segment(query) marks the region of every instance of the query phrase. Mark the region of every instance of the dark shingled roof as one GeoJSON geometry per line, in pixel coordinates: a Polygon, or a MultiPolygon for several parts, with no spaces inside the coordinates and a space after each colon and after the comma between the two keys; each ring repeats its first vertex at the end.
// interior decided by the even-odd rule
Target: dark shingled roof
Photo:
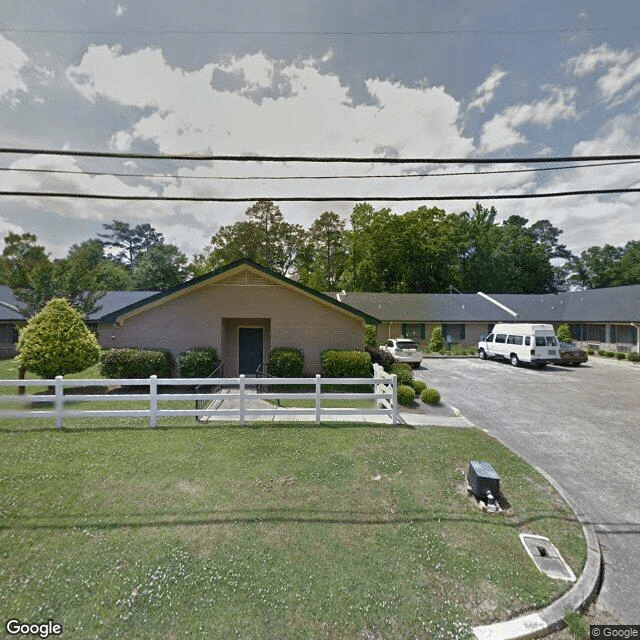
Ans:
{"type": "Polygon", "coordinates": [[[640,321],[640,284],[602,289],[567,292],[556,294],[491,294],[492,298],[516,312],[518,317],[514,317],[496,305],[476,294],[398,294],[384,293],[332,292],[328,295],[385,321],[410,322],[502,322],[506,321],[539,322],[621,322],[640,321]]]}
{"type": "MultiPolygon", "coordinates": [[[[101,309],[89,315],[87,319],[90,322],[96,322],[102,316],[134,303],[138,302],[157,293],[153,291],[109,291],[96,302],[101,309]]],[[[19,307],[23,305],[15,296],[9,287],[5,285],[0,285],[0,322],[27,321],[24,316],[10,307],[19,307]]]]}

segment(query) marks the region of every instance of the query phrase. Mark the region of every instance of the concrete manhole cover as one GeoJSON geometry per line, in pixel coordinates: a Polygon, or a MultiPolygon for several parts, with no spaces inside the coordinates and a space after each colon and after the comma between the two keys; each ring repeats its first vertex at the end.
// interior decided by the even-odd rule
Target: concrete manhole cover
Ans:
{"type": "Polygon", "coordinates": [[[576,578],[573,572],[554,545],[546,537],[523,533],[519,536],[528,554],[532,559],[539,570],[554,579],[559,579],[571,582],[575,582],[576,578]]]}

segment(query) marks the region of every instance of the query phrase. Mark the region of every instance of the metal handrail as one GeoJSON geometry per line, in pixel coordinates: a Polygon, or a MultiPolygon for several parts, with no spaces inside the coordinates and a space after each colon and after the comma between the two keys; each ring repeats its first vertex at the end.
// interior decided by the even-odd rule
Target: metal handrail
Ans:
{"type": "MultiPolygon", "coordinates": [[[[202,384],[195,387],[195,393],[217,393],[223,386],[219,384],[216,385],[202,384]]],[[[224,364],[221,360],[206,379],[219,378],[224,378],[224,364]]],[[[211,401],[208,400],[195,400],[195,407],[197,410],[202,409],[211,401]]]]}

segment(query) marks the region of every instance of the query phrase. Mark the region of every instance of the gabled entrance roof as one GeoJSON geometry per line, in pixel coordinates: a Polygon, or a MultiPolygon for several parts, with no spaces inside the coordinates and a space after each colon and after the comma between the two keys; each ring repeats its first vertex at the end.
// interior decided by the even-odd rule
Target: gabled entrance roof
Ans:
{"type": "Polygon", "coordinates": [[[214,271],[192,279],[177,286],[158,293],[101,316],[97,320],[102,323],[114,323],[153,307],[160,305],[167,301],[185,294],[191,290],[209,284],[213,284],[217,281],[243,271],[247,271],[278,282],[290,287],[304,295],[335,308],[343,313],[360,318],[367,324],[381,324],[379,319],[361,310],[339,301],[289,278],[251,260],[244,258],[230,263],[214,271]]]}

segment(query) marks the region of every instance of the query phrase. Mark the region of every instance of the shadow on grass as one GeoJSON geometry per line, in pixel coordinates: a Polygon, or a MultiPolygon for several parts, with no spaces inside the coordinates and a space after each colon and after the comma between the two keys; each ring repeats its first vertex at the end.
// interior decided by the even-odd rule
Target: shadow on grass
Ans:
{"type": "MultiPolygon", "coordinates": [[[[49,424],[22,426],[18,425],[12,426],[5,425],[0,427],[0,433],[22,433],[39,432],[78,433],[132,431],[148,431],[153,432],[176,431],[211,431],[232,430],[236,429],[248,431],[268,428],[273,429],[369,429],[373,428],[378,429],[415,431],[417,427],[400,423],[396,426],[384,423],[364,422],[323,422],[318,428],[314,422],[258,421],[247,423],[242,427],[237,423],[216,421],[209,423],[170,425],[159,425],[155,428],[151,428],[148,423],[137,425],[86,425],[80,426],[64,425],[60,430],[49,424]]],[[[52,420],[49,418],[42,418],[42,420],[52,420]]]]}
{"type": "MultiPolygon", "coordinates": [[[[296,509],[295,511],[269,510],[263,514],[245,510],[229,511],[196,511],[192,517],[186,517],[180,512],[152,512],[146,516],[125,518],[109,514],[89,517],[79,514],[48,516],[42,513],[37,517],[17,519],[13,522],[0,524],[0,531],[22,530],[26,531],[49,530],[80,530],[85,529],[104,530],[191,526],[270,524],[312,524],[342,526],[346,525],[361,526],[388,526],[454,523],[458,524],[469,523],[489,527],[500,527],[519,530],[524,526],[542,520],[552,520],[577,524],[577,518],[550,512],[540,512],[523,519],[506,518],[478,514],[475,518],[465,514],[444,514],[440,512],[414,512],[399,516],[380,513],[332,510],[310,510],[296,509]]],[[[640,531],[639,523],[626,523],[630,530],[616,532],[637,535],[640,531]]],[[[606,526],[601,523],[594,526],[606,526]]]]}

